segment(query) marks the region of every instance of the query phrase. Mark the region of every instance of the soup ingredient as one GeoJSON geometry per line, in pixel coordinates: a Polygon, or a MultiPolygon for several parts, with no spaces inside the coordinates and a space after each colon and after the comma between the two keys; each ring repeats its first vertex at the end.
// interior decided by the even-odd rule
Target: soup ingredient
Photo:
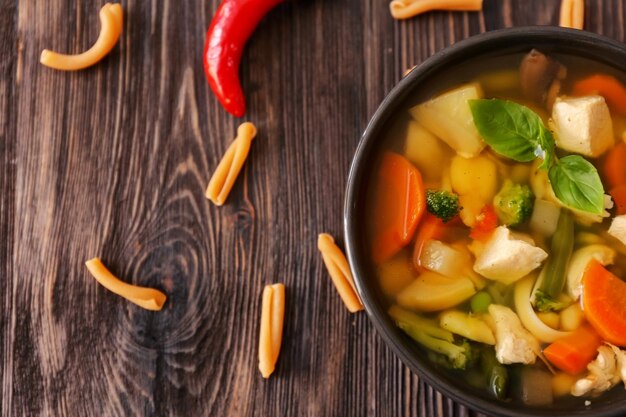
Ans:
{"type": "Polygon", "coordinates": [[[604,214],[604,190],[595,167],[579,155],[571,155],[558,159],[555,153],[554,139],[538,115],[526,107],[506,100],[492,99],[488,100],[470,100],[470,105],[476,126],[482,137],[498,154],[520,162],[529,162],[539,155],[544,161],[540,167],[548,169],[550,182],[557,198],[566,206],[592,214],[600,215],[604,214]]]}
{"type": "Polygon", "coordinates": [[[421,274],[417,279],[398,294],[397,301],[401,306],[419,311],[428,312],[439,311],[453,307],[469,299],[476,291],[474,285],[468,277],[450,278],[434,272],[428,271],[421,274]]]}
{"type": "Polygon", "coordinates": [[[560,207],[554,203],[546,200],[537,199],[534,203],[534,208],[530,220],[530,229],[546,237],[552,236],[556,230],[557,225],[560,212],[560,207]]]}
{"type": "Polygon", "coordinates": [[[569,394],[572,388],[576,381],[576,377],[563,372],[557,372],[552,378],[552,389],[554,397],[561,397],[569,394]]]}
{"type": "Polygon", "coordinates": [[[472,195],[479,198],[483,204],[491,203],[496,193],[498,180],[497,172],[497,168],[494,162],[485,156],[480,156],[472,158],[468,158],[457,156],[452,159],[450,172],[452,187],[454,191],[460,195],[472,195]]]}
{"type": "Polygon", "coordinates": [[[412,120],[408,123],[404,153],[407,159],[419,169],[425,181],[437,181],[441,180],[442,174],[442,167],[449,165],[449,148],[440,140],[418,123],[412,120]]]}
{"type": "Polygon", "coordinates": [[[470,344],[466,341],[455,341],[452,333],[439,327],[435,321],[423,318],[411,312],[405,310],[397,306],[392,306],[388,312],[399,327],[413,339],[421,345],[428,349],[438,353],[444,356],[451,367],[455,369],[465,369],[468,363],[472,361],[475,354],[470,344]]]}
{"type": "Polygon", "coordinates": [[[378,181],[375,192],[373,253],[372,254],[374,262],[379,264],[390,258],[410,242],[420,220],[426,209],[425,194],[420,172],[405,158],[398,154],[387,151],[383,156],[378,173],[378,181]]]}
{"type": "Polygon", "coordinates": [[[544,54],[534,48],[523,58],[519,68],[520,79],[520,83],[523,95],[527,98],[541,104],[546,103],[549,89],[557,78],[564,78],[566,72],[564,67],[556,60],[549,56],[544,54]]]}
{"type": "Polygon", "coordinates": [[[530,217],[533,211],[534,196],[529,186],[526,185],[516,184],[507,179],[498,193],[494,198],[493,206],[501,223],[508,226],[514,226],[526,222],[530,217]]]}
{"type": "Polygon", "coordinates": [[[441,327],[452,332],[453,333],[474,341],[484,343],[490,345],[495,345],[495,339],[492,331],[484,321],[477,317],[470,316],[464,312],[451,310],[441,313],[440,318],[440,323],[441,327]]]}
{"type": "Polygon", "coordinates": [[[470,233],[470,238],[480,241],[487,241],[492,235],[498,224],[498,218],[493,205],[487,203],[481,210],[474,220],[474,224],[470,233]]]}
{"type": "Polygon", "coordinates": [[[594,74],[575,83],[573,87],[573,95],[582,96],[596,94],[603,96],[613,110],[618,113],[626,116],[626,87],[618,80],[614,77],[606,74],[594,74]]]}
{"type": "Polygon", "coordinates": [[[251,122],[245,122],[238,127],[236,137],[225,153],[209,182],[206,192],[206,197],[218,206],[222,206],[225,202],[239,174],[248,155],[252,141],[255,137],[257,132],[256,127],[251,122]]]}
{"type": "Polygon", "coordinates": [[[584,8],[585,10],[584,0],[562,0],[560,14],[559,26],[564,27],[577,29],[582,30],[584,26],[584,8]]]}
{"type": "Polygon", "coordinates": [[[603,244],[592,244],[578,249],[572,254],[567,271],[566,290],[567,294],[575,301],[580,297],[582,290],[582,281],[585,270],[591,259],[595,259],[603,265],[608,265],[613,264],[615,256],[615,250],[603,244]]]}
{"type": "Polygon", "coordinates": [[[541,313],[537,313],[537,317],[545,324],[550,327],[554,329],[558,329],[560,326],[560,315],[554,312],[539,312],[541,313]]]}
{"type": "Polygon", "coordinates": [[[478,156],[485,145],[474,125],[471,111],[467,100],[483,98],[483,92],[478,84],[467,84],[443,94],[410,109],[410,113],[417,122],[445,142],[460,155],[469,158],[478,156]]]}
{"type": "Polygon", "coordinates": [[[621,242],[626,245],[626,215],[620,215],[613,218],[610,226],[608,230],[609,234],[617,239],[621,242]]]}
{"type": "Polygon", "coordinates": [[[112,274],[104,265],[99,258],[94,258],[86,262],[86,267],[93,277],[103,286],[110,291],[145,309],[155,311],[160,311],[167,299],[166,295],[160,291],[155,289],[138,286],[126,283],[122,281],[112,274]]]}
{"type": "Polygon", "coordinates": [[[552,378],[551,374],[541,369],[530,367],[525,367],[521,370],[520,377],[520,398],[524,404],[531,406],[543,406],[552,404],[554,400],[552,388],[552,378]]]}
{"type": "Polygon", "coordinates": [[[99,17],[101,25],[100,33],[97,40],[92,47],[83,53],[72,55],[61,54],[45,49],[41,52],[40,63],[48,67],[60,70],[70,71],[83,69],[92,66],[104,58],[115,46],[121,34],[123,25],[123,13],[122,6],[117,3],[113,4],[107,2],[101,9],[99,13],[99,17]]]}
{"type": "Polygon", "coordinates": [[[444,190],[426,190],[426,202],[427,210],[432,214],[442,219],[444,223],[449,221],[457,215],[460,209],[459,204],[459,198],[457,194],[444,190]]]}
{"type": "Polygon", "coordinates": [[[598,261],[592,259],[588,265],[583,278],[582,302],[584,314],[588,321],[602,337],[606,341],[622,347],[626,347],[626,283],[603,267],[598,261]]]}
{"type": "Polygon", "coordinates": [[[559,218],[556,231],[552,238],[550,255],[540,275],[540,284],[534,294],[534,304],[537,309],[542,312],[560,310],[570,304],[561,301],[560,297],[564,287],[566,279],[566,273],[573,250],[574,240],[574,225],[572,213],[565,209],[562,209],[559,218]]]}
{"type": "Polygon", "coordinates": [[[587,325],[583,325],[568,335],[555,341],[543,350],[545,357],[555,366],[563,371],[573,375],[583,372],[591,361],[595,358],[597,350],[600,347],[602,340],[595,330],[591,327],[587,325]]]}
{"type": "Polygon", "coordinates": [[[536,338],[541,342],[546,343],[551,343],[560,338],[567,336],[570,333],[557,330],[545,324],[538,316],[532,306],[530,300],[531,293],[535,280],[534,275],[530,275],[520,280],[515,284],[514,295],[514,302],[516,311],[523,326],[536,338]]]}
{"type": "Polygon", "coordinates": [[[575,330],[582,325],[584,319],[584,315],[582,311],[579,303],[574,303],[560,312],[560,326],[563,331],[571,331],[575,330]]]}
{"type": "Polygon", "coordinates": [[[506,367],[498,362],[492,349],[486,348],[488,349],[481,349],[481,368],[487,380],[487,386],[490,392],[498,399],[503,400],[506,398],[509,384],[509,377],[506,367]]]}
{"type": "Polygon", "coordinates": [[[609,109],[603,96],[593,96],[557,98],[553,107],[550,125],[555,134],[556,146],[564,150],[592,157],[598,157],[614,145],[614,138],[612,121],[609,109]]]}
{"type": "Polygon", "coordinates": [[[398,19],[407,19],[418,15],[424,13],[435,10],[466,11],[478,11],[482,10],[482,6],[483,0],[393,0],[390,4],[390,12],[393,18],[398,19]]]}
{"type": "Polygon", "coordinates": [[[589,363],[587,368],[589,372],[587,376],[578,380],[571,389],[571,394],[575,396],[581,396],[589,393],[594,394],[598,394],[608,390],[618,383],[620,378],[618,366],[619,366],[615,353],[611,347],[604,345],[598,348],[596,359],[589,363]]]}
{"type": "Polygon", "coordinates": [[[517,315],[509,308],[505,306],[494,304],[489,305],[489,313],[493,319],[495,327],[496,347],[496,357],[499,362],[503,364],[521,363],[526,364],[534,364],[539,351],[540,353],[539,343],[536,338],[523,327],[517,315]]]}
{"type": "Polygon", "coordinates": [[[520,234],[513,234],[506,226],[500,226],[495,229],[492,235],[486,243],[483,250],[477,257],[473,268],[475,272],[487,278],[501,282],[508,285],[523,277],[541,265],[548,255],[544,250],[534,245],[534,241],[529,236],[520,234]]]}
{"type": "Polygon", "coordinates": [[[608,153],[604,163],[603,170],[606,180],[610,188],[614,188],[626,184],[626,143],[620,142],[608,153]]]}
{"type": "Polygon", "coordinates": [[[420,266],[426,269],[443,275],[452,278],[467,275],[466,271],[471,270],[471,259],[468,252],[460,248],[456,248],[437,240],[432,239],[425,243],[420,257],[420,266]]]}
{"type": "Polygon", "coordinates": [[[259,369],[263,377],[267,379],[273,373],[280,351],[282,340],[285,298],[285,288],[283,284],[274,284],[272,285],[266,285],[263,292],[262,301],[261,323],[259,341],[259,369]]]}
{"type": "Polygon", "coordinates": [[[273,8],[284,1],[282,0],[222,0],[212,20],[207,32],[203,56],[204,69],[211,88],[222,105],[228,112],[237,117],[243,116],[245,112],[245,100],[239,78],[239,66],[244,47],[248,39],[252,34],[263,17],[273,8]]]}
{"type": "Polygon", "coordinates": [[[433,239],[440,238],[443,233],[445,226],[442,220],[435,216],[429,213],[426,213],[422,222],[418,230],[415,242],[413,256],[413,263],[416,269],[421,271],[424,269],[421,264],[422,254],[426,243],[433,239]]]}
{"type": "Polygon", "coordinates": [[[470,301],[470,306],[472,313],[478,314],[487,313],[489,305],[493,302],[492,298],[487,291],[480,291],[473,296],[470,301]]]}
{"type": "Polygon", "coordinates": [[[626,214],[626,184],[610,189],[609,193],[615,205],[617,214],[620,215],[626,214]]]}
{"type": "Polygon", "coordinates": [[[414,267],[409,257],[405,253],[402,252],[377,267],[377,269],[379,280],[383,293],[388,296],[394,296],[411,283],[414,279],[414,267]]]}
{"type": "Polygon", "coordinates": [[[344,254],[334,242],[333,236],[323,233],[318,236],[318,248],[322,255],[324,263],[335,286],[347,309],[353,313],[364,309],[357,292],[348,262],[344,254]]]}

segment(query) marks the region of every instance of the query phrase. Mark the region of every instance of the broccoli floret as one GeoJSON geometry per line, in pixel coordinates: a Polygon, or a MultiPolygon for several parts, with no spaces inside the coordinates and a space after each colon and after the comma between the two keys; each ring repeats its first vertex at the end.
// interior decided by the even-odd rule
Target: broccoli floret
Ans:
{"type": "Polygon", "coordinates": [[[460,209],[459,204],[459,196],[453,193],[445,190],[426,190],[426,196],[427,210],[434,215],[446,222],[450,220],[458,214],[460,209]]]}
{"type": "Polygon", "coordinates": [[[534,305],[537,310],[541,312],[559,311],[569,306],[572,303],[558,300],[555,300],[547,294],[540,289],[538,289],[535,293],[534,305]]]}
{"type": "Polygon", "coordinates": [[[477,358],[477,354],[467,340],[463,339],[459,341],[455,341],[453,334],[439,326],[436,321],[424,318],[394,305],[389,311],[389,313],[395,321],[399,328],[409,335],[415,341],[426,348],[441,355],[446,358],[446,363],[453,369],[464,369],[477,358]]]}
{"type": "Polygon", "coordinates": [[[504,224],[510,226],[518,225],[529,219],[532,213],[534,204],[534,195],[531,190],[527,185],[516,184],[509,180],[507,180],[493,200],[494,207],[500,221],[504,224]]]}

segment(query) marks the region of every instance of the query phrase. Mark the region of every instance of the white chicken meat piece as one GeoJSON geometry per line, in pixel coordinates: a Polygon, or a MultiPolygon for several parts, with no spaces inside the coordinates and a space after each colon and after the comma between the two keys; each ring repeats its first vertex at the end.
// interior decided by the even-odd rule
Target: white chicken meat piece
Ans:
{"type": "Polygon", "coordinates": [[[473,268],[475,272],[487,278],[501,282],[508,285],[523,277],[541,265],[548,255],[544,250],[534,245],[534,241],[528,236],[520,234],[512,234],[508,228],[504,226],[500,226],[494,230],[493,234],[485,244],[483,249],[477,257],[473,268]]]}
{"type": "Polygon", "coordinates": [[[550,125],[555,132],[556,145],[560,148],[569,151],[592,157],[597,157],[613,146],[614,142],[613,126],[609,109],[603,97],[594,94],[594,96],[557,98],[553,108],[550,125]]]}
{"type": "Polygon", "coordinates": [[[588,393],[597,394],[608,390],[618,383],[620,378],[618,373],[616,356],[612,348],[603,345],[598,348],[598,355],[595,360],[589,363],[587,367],[589,374],[585,377],[577,381],[571,388],[571,394],[575,396],[581,396],[588,393]]]}
{"type": "Polygon", "coordinates": [[[495,347],[497,360],[503,364],[521,363],[526,364],[534,364],[540,348],[538,340],[523,327],[517,314],[507,307],[495,304],[491,304],[488,309],[489,313],[493,320],[495,331],[496,345],[495,347]]]}
{"type": "Polygon", "coordinates": [[[626,245],[626,214],[620,215],[613,218],[610,228],[609,227],[608,233],[626,245]]]}

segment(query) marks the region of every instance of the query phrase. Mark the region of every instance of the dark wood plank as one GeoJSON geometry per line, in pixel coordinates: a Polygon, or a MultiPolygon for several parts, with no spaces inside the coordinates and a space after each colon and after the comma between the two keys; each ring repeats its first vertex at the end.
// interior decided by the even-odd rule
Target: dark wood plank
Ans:
{"type": "MultiPolygon", "coordinates": [[[[365,314],[347,315],[329,280],[316,250],[316,235],[323,230],[341,237],[343,194],[351,157],[369,117],[406,70],[446,46],[474,34],[503,27],[558,23],[559,0],[486,0],[484,13],[433,13],[400,23],[390,18],[387,1],[303,0],[282,4],[262,22],[246,50],[241,74],[248,101],[248,116],[259,128],[249,159],[225,207],[215,208],[203,198],[206,182],[235,133],[238,122],[221,109],[205,82],[201,61],[204,32],[219,1],[122,1],[127,18],[120,44],[100,65],[77,73],[54,72],[37,64],[41,48],[78,52],[89,46],[97,35],[99,1],[4,0],[0,20],[0,66],[0,271],[5,285],[0,286],[2,350],[2,415],[161,416],[213,415],[218,416],[330,415],[351,416],[478,416],[437,393],[404,367],[375,333],[365,314]],[[267,382],[257,372],[256,348],[261,289],[273,281],[287,284],[287,315],[283,347],[277,371],[267,382]],[[170,295],[165,310],[156,314],[139,309],[105,291],[87,275],[83,262],[100,255],[116,274],[133,282],[162,288],[170,295]]],[[[624,42],[625,6],[618,0],[587,1],[586,27],[624,42]]]]}

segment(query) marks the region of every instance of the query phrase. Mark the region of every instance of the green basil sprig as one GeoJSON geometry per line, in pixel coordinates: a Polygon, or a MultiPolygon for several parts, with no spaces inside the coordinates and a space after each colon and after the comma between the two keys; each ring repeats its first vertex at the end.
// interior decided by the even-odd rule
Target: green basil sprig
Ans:
{"type": "Polygon", "coordinates": [[[580,156],[572,155],[557,159],[554,138],[538,115],[527,107],[510,101],[497,99],[479,99],[469,101],[475,125],[482,138],[496,153],[519,162],[529,162],[538,157],[544,159],[541,168],[549,170],[548,175],[555,194],[566,206],[590,213],[601,215],[604,210],[604,190],[596,169],[593,165],[580,156]]]}

